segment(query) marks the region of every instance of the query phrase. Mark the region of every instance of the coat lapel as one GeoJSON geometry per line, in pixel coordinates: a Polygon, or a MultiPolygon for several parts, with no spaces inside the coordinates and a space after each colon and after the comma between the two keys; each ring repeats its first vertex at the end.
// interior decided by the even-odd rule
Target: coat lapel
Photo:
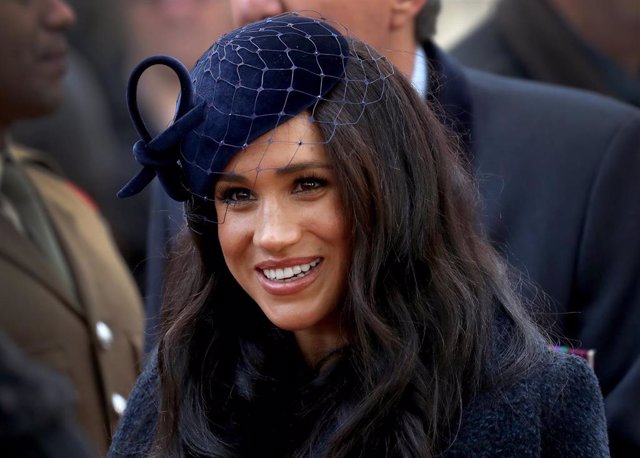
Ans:
{"type": "Polygon", "coordinates": [[[81,315],[81,311],[78,302],[73,300],[63,285],[58,273],[53,268],[33,242],[17,231],[15,227],[5,218],[0,218],[0,257],[24,272],[46,288],[62,302],[81,315]]]}

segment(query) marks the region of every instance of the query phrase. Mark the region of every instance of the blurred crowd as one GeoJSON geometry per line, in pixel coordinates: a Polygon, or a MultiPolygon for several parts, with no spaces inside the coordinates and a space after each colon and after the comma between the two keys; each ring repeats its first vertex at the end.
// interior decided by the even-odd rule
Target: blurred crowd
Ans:
{"type": "MultiPolygon", "coordinates": [[[[240,24],[269,15],[281,13],[283,3],[295,10],[306,9],[307,2],[254,2],[269,5],[249,18],[239,14],[250,0],[66,0],[29,0],[29,6],[12,6],[20,1],[10,0],[0,5],[0,57],[3,69],[22,65],[5,47],[14,47],[8,26],[15,8],[43,9],[33,14],[48,33],[68,36],[68,62],[64,78],[57,81],[64,95],[49,106],[36,105],[31,111],[9,110],[15,89],[0,75],[0,134],[10,140],[3,144],[2,189],[11,183],[11,163],[18,163],[36,184],[30,192],[40,194],[52,226],[44,241],[59,238],[67,259],[61,288],[48,284],[51,272],[28,272],[39,269],[36,250],[21,247],[20,234],[30,233],[29,228],[6,235],[3,228],[0,255],[0,389],[26,379],[39,401],[36,407],[21,390],[16,397],[33,416],[5,430],[4,422],[13,411],[0,395],[0,437],[18,457],[30,433],[55,442],[59,456],[104,455],[126,404],[126,398],[144,364],[144,355],[154,347],[161,296],[161,281],[168,245],[183,224],[181,205],[153,201],[154,188],[133,199],[117,199],[116,192],[141,169],[131,153],[138,134],[130,121],[125,96],[128,77],[135,65],[149,55],[164,54],[176,57],[190,69],[216,38],[240,24]],[[19,290],[27,274],[40,279],[19,290]],[[57,8],[58,19],[47,18],[46,8],[57,8]],[[18,273],[11,272],[10,263],[22,264],[18,273]],[[64,432],[62,439],[54,439],[57,429],[64,432]],[[83,212],[70,208],[77,201],[83,212]]],[[[635,110],[640,106],[640,2],[636,0],[498,0],[483,3],[483,18],[470,20],[469,16],[479,5],[472,0],[444,0],[434,42],[446,35],[446,51],[465,66],[505,76],[570,87],[614,98],[635,110]],[[439,29],[458,20],[469,25],[455,38],[439,29]],[[448,15],[451,2],[461,18],[448,15]]],[[[164,130],[173,120],[179,88],[176,76],[166,68],[154,67],[145,73],[137,98],[145,123],[153,135],[164,130]]],[[[639,405],[634,405],[629,426],[613,424],[617,456],[623,456],[622,450],[640,450],[639,405]]],[[[631,361],[640,351],[631,340],[620,340],[615,351],[629,356],[606,377],[632,384],[622,372],[640,371],[631,361]]],[[[639,317],[640,300],[629,287],[628,310],[632,321],[639,317]]],[[[626,281],[640,283],[640,259],[634,259],[626,281]]],[[[619,308],[615,320],[625,322],[627,309],[619,308]]],[[[45,447],[37,445],[41,456],[58,456],[45,447]]],[[[632,211],[618,210],[640,219],[640,203],[632,211]]],[[[375,44],[383,53],[393,47],[384,42],[375,44]]],[[[65,257],[54,249],[51,258],[54,263],[65,257]]],[[[8,203],[6,212],[0,213],[0,221],[13,212],[8,203]]],[[[514,264],[527,273],[528,267],[516,259],[514,264]]],[[[589,319],[598,320],[599,312],[590,310],[589,319]]],[[[623,275],[613,274],[611,282],[622,281],[623,275]]],[[[616,387],[602,384],[605,395],[616,387]]],[[[40,40],[36,32],[22,40],[40,40]]],[[[595,365],[597,375],[600,354],[596,350],[595,365]]],[[[326,14],[340,21],[335,9],[326,14]]],[[[551,299],[579,301],[579,297],[551,299]]],[[[608,202],[614,211],[619,202],[608,202]]],[[[591,336],[595,342],[605,336],[591,336]]],[[[21,52],[30,52],[28,43],[21,52]]]]}
{"type": "MultiPolygon", "coordinates": [[[[57,111],[45,117],[17,122],[11,131],[15,141],[47,152],[56,158],[66,176],[85,190],[98,205],[111,226],[117,243],[140,288],[144,291],[144,267],[149,195],[144,194],[137,199],[122,200],[116,198],[116,192],[138,168],[130,152],[137,136],[128,114],[125,95],[129,73],[142,58],[157,54],[171,54],[191,67],[197,58],[219,35],[230,27],[229,7],[222,1],[156,1],[148,0],[120,1],[113,3],[71,0],[70,4],[76,12],[77,20],[69,32],[70,54],[69,67],[65,82],[65,98],[57,111]]],[[[168,70],[156,68],[146,74],[145,93],[138,94],[149,128],[156,131],[168,125],[173,114],[178,90],[177,81],[168,70]]]]}

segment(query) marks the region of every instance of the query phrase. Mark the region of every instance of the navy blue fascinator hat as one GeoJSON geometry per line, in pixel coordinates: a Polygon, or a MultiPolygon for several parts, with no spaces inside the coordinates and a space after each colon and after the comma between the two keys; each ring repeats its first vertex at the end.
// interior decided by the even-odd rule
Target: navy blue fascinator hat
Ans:
{"type": "Polygon", "coordinates": [[[167,193],[174,199],[180,201],[187,200],[190,194],[206,198],[211,194],[216,173],[221,172],[234,154],[265,133],[310,108],[325,96],[343,77],[349,54],[347,39],[334,28],[323,21],[298,15],[285,15],[267,19],[238,29],[222,37],[199,59],[191,75],[179,61],[166,56],[151,57],[138,64],[130,77],[127,96],[130,114],[141,138],[134,146],[134,157],[144,168],[118,193],[119,197],[127,197],[138,193],[157,175],[167,193]],[[157,64],[166,65],[176,72],[180,81],[181,91],[174,122],[162,133],[152,139],[146,128],[139,112],[136,95],[138,82],[145,69],[157,64]]]}
{"type": "MultiPolygon", "coordinates": [[[[144,167],[118,194],[120,198],[137,194],[157,176],[168,195],[178,201],[186,201],[192,196],[211,201],[215,181],[233,156],[261,136],[303,112],[313,113],[316,105],[322,103],[354,104],[362,111],[373,101],[366,88],[369,83],[383,81],[393,73],[393,66],[377,64],[382,57],[370,50],[359,58],[350,49],[350,41],[325,21],[291,12],[239,28],[220,38],[199,60],[191,73],[177,60],[167,56],[155,56],[142,61],[130,75],[127,97],[130,114],[141,139],[133,146],[134,157],[144,167]],[[164,132],[152,138],[145,126],[137,106],[137,88],[140,77],[147,68],[158,64],[170,67],[178,76],[181,88],[174,121],[164,132]],[[365,62],[374,67],[376,75],[373,81],[363,76],[355,76],[349,81],[346,75],[347,66],[365,62]],[[353,82],[364,87],[358,100],[345,100],[336,89],[340,82],[346,85],[353,82]]],[[[340,124],[339,119],[331,120],[332,127],[340,124]]],[[[355,123],[358,119],[349,119],[342,123],[355,123]]]]}

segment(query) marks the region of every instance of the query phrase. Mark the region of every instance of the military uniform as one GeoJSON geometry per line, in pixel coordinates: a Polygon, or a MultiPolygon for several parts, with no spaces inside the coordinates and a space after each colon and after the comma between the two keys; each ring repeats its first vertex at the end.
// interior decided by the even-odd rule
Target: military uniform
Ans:
{"type": "Polygon", "coordinates": [[[7,218],[0,216],[0,328],[32,358],[66,375],[74,385],[77,397],[77,422],[103,455],[108,448],[112,432],[126,404],[126,398],[140,370],[143,326],[141,298],[132,278],[116,249],[108,229],[91,200],[72,184],[56,175],[36,152],[12,146],[9,152],[21,165],[41,201],[66,264],[69,282],[60,273],[38,247],[7,218]]]}

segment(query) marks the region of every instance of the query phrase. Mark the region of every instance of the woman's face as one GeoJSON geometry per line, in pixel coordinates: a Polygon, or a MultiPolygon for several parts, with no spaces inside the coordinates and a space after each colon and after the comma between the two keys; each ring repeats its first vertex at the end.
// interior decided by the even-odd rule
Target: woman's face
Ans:
{"type": "Polygon", "coordinates": [[[271,322],[278,327],[295,333],[299,343],[301,339],[326,341],[337,334],[336,310],[344,295],[351,255],[349,231],[346,225],[334,171],[330,167],[320,132],[303,113],[260,138],[233,157],[215,187],[216,209],[219,218],[218,235],[227,266],[236,280],[258,305],[271,322]]]}

